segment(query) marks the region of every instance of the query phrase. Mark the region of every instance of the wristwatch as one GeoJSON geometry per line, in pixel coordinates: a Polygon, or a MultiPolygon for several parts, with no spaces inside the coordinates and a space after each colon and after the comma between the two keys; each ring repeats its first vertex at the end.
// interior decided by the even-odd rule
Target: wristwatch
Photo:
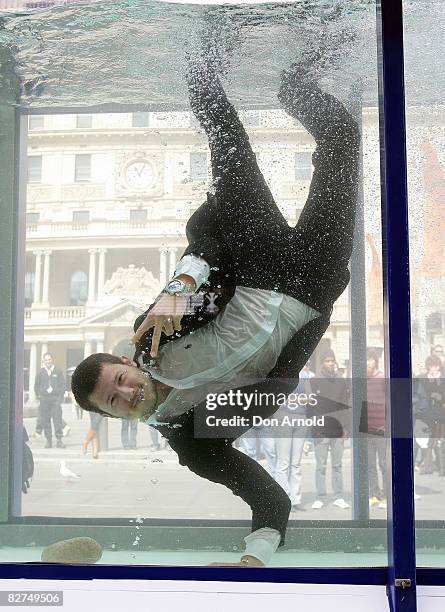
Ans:
{"type": "Polygon", "coordinates": [[[172,280],[166,285],[165,290],[168,294],[173,295],[192,295],[195,291],[189,287],[184,281],[177,279],[172,280]]]}

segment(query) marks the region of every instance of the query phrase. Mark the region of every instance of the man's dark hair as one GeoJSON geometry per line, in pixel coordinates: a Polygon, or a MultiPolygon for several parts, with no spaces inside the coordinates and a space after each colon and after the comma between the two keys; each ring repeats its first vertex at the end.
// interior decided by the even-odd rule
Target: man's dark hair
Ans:
{"type": "Polygon", "coordinates": [[[430,355],[426,358],[425,363],[425,367],[428,369],[432,367],[432,366],[436,366],[441,367],[442,365],[440,358],[435,355],[430,355]]]}
{"type": "Polygon", "coordinates": [[[379,354],[377,350],[373,348],[368,348],[367,351],[367,359],[371,359],[374,360],[375,364],[375,368],[377,368],[378,370],[379,364],[379,354]]]}
{"type": "Polygon", "coordinates": [[[80,363],[73,372],[71,380],[71,388],[75,399],[77,403],[82,409],[100,414],[104,416],[109,416],[106,412],[102,411],[94,402],[89,399],[98,381],[103,365],[107,363],[112,364],[123,364],[122,359],[120,357],[106,353],[96,353],[89,356],[80,363]]]}

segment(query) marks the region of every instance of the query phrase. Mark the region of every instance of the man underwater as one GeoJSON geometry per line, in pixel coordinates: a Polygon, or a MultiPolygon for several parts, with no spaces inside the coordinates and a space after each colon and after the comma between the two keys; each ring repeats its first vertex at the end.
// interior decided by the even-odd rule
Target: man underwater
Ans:
{"type": "Polygon", "coordinates": [[[278,407],[259,405],[247,411],[242,399],[230,412],[248,417],[245,425],[232,432],[223,429],[217,437],[196,437],[195,423],[206,411],[206,395],[241,389],[246,397],[259,391],[289,393],[296,387],[296,378],[329,325],[333,304],[349,283],[348,263],[352,250],[357,195],[360,135],[356,122],[337,98],[322,92],[307,70],[311,58],[305,57],[283,73],[278,97],[287,113],[301,123],[314,136],[317,146],[313,156],[314,171],[307,200],[296,227],[289,226],[278,208],[258,166],[247,135],[233,105],[227,99],[216,70],[204,57],[189,64],[187,79],[191,107],[207,135],[210,147],[213,182],[206,201],[189,219],[186,230],[189,244],[176,268],[175,275],[151,307],[136,320],[132,341],[137,346],[134,360],[102,353],[91,355],[78,365],[72,377],[72,390],[79,406],[114,418],[139,419],[157,428],[167,439],[183,465],[204,478],[225,485],[252,508],[252,533],[245,538],[246,550],[237,566],[265,566],[283,542],[291,506],[288,496],[260,464],[231,446],[236,438],[250,428],[253,415],[271,416],[278,407]],[[218,314],[209,310],[205,295],[215,292],[218,314]],[[195,309],[189,305],[198,297],[195,309]]]}

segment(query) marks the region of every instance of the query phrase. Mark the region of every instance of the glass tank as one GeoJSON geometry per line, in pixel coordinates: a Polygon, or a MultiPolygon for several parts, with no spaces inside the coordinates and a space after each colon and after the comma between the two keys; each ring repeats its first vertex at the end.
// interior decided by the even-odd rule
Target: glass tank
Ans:
{"type": "MultiPolygon", "coordinates": [[[[273,566],[387,566],[386,519],[385,329],[383,298],[379,108],[376,6],[372,1],[308,1],[211,5],[144,0],[54,3],[0,2],[2,168],[0,174],[4,236],[14,235],[3,254],[13,265],[3,273],[5,337],[13,349],[1,382],[10,411],[2,411],[1,562],[54,561],[116,564],[196,565],[238,563],[246,553],[273,566]],[[275,405],[260,413],[270,418],[215,432],[201,415],[250,416],[247,405],[209,407],[208,400],[231,390],[275,392],[275,405]],[[183,306],[166,314],[157,361],[150,360],[150,344],[130,344],[141,316],[180,271],[184,285],[161,295],[183,306]],[[79,365],[94,354],[114,355],[94,392],[83,396],[76,383],[79,365]],[[336,387],[329,409],[292,404],[291,393],[325,398],[327,384],[336,387]],[[72,538],[87,538],[67,553],[50,546],[72,538]],[[149,410],[149,391],[154,389],[161,412],[149,410]],[[282,415],[300,420],[283,428],[282,415]]],[[[445,344],[440,303],[441,277],[442,83],[439,68],[443,7],[436,2],[405,2],[408,165],[409,174],[413,369],[422,379],[425,357],[445,344]]],[[[419,520],[441,521],[442,431],[422,422],[416,435],[416,513],[419,520]]],[[[419,537],[428,545],[437,533],[422,523],[419,537]]]]}

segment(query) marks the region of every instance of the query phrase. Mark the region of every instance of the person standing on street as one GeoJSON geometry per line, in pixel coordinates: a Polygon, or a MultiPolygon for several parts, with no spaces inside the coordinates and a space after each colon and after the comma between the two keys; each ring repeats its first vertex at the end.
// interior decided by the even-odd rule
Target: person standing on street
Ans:
{"type": "Polygon", "coordinates": [[[66,448],[62,440],[63,435],[62,402],[66,388],[65,379],[61,370],[54,365],[52,357],[50,353],[46,353],[43,357],[43,366],[38,373],[35,380],[34,388],[36,395],[40,402],[39,410],[41,417],[44,433],[46,440],[45,448],[52,448],[52,424],[53,422],[57,448],[66,448]]]}

